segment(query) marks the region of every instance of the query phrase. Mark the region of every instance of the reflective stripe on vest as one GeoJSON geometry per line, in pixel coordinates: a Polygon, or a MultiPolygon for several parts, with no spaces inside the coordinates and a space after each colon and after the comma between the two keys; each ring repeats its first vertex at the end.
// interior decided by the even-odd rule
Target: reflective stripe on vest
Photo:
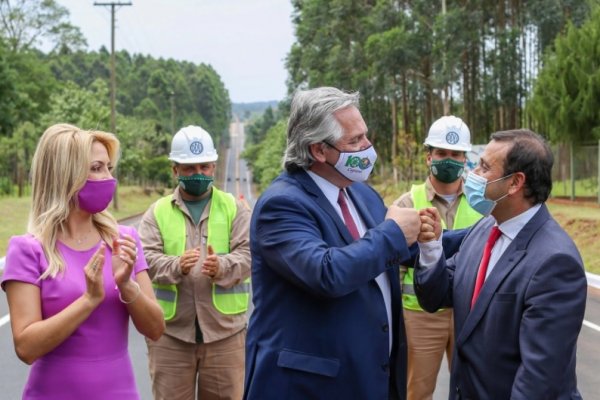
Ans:
{"type": "MultiPolygon", "coordinates": [[[[470,207],[465,196],[461,195],[459,204],[452,229],[460,229],[470,227],[475,223],[483,216],[470,207]]],[[[402,280],[402,296],[404,308],[414,311],[423,311],[418,302],[413,285],[413,274],[414,268],[408,268],[402,280]]],[[[431,202],[427,199],[427,191],[424,183],[419,185],[413,185],[411,189],[411,197],[413,201],[413,207],[418,210],[433,206],[431,202]]],[[[442,218],[442,227],[446,230],[446,223],[442,218]]]]}
{"type": "Polygon", "coordinates": [[[240,284],[236,285],[229,289],[224,288],[218,285],[214,285],[214,291],[216,294],[243,293],[249,293],[250,291],[250,282],[247,280],[240,284]]]}
{"type": "MultiPolygon", "coordinates": [[[[223,192],[213,187],[208,223],[208,236],[207,241],[217,254],[228,254],[230,249],[229,245],[232,222],[238,212],[235,200],[231,194],[223,192]]],[[[180,255],[184,253],[186,241],[186,229],[184,213],[172,201],[172,194],[158,200],[153,212],[163,239],[164,253],[170,255],[180,255]]],[[[212,298],[213,304],[218,311],[224,314],[237,314],[247,311],[249,299],[249,278],[242,283],[227,289],[213,283],[212,298]]],[[[178,289],[176,284],[161,284],[153,283],[155,293],[164,313],[165,320],[170,320],[175,316],[178,299],[178,289]]]]}

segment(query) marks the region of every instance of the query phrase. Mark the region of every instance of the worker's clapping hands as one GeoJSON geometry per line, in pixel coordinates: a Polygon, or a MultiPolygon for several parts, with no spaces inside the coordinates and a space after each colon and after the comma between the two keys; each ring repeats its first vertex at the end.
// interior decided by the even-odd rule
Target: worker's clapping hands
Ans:
{"type": "Polygon", "coordinates": [[[420,231],[418,235],[417,242],[423,243],[435,240],[439,240],[442,230],[441,217],[438,211],[435,207],[430,207],[419,210],[420,224],[420,231]]]}
{"type": "MultiPolygon", "coordinates": [[[[207,255],[201,266],[201,273],[210,278],[214,278],[218,276],[219,268],[219,260],[211,245],[208,245],[207,250],[207,255]]],[[[181,257],[179,261],[182,275],[188,275],[192,268],[198,264],[201,254],[201,249],[198,247],[187,250],[181,257]]]]}
{"type": "Polygon", "coordinates": [[[185,275],[189,274],[190,270],[196,265],[201,255],[200,247],[190,249],[186,250],[180,257],[179,263],[182,275],[185,275]]]}
{"type": "Polygon", "coordinates": [[[215,278],[218,274],[219,268],[219,261],[218,257],[215,253],[211,245],[208,245],[208,254],[203,263],[201,272],[205,275],[211,278],[215,278]]]}

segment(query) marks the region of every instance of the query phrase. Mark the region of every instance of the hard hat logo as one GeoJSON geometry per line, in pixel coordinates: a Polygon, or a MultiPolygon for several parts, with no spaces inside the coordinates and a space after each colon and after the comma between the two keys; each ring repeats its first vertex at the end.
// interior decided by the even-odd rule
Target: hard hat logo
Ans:
{"type": "Polygon", "coordinates": [[[193,154],[197,155],[201,154],[203,150],[203,146],[201,142],[199,141],[195,141],[190,144],[190,152],[193,154]]]}
{"type": "Polygon", "coordinates": [[[446,135],[446,141],[448,144],[455,145],[459,142],[460,138],[459,134],[457,132],[453,131],[449,131],[446,135]]]}

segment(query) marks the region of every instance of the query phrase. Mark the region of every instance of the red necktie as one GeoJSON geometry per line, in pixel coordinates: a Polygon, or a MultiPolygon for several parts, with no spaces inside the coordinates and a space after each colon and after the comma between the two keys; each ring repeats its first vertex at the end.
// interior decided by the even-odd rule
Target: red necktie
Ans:
{"type": "Polygon", "coordinates": [[[360,236],[356,225],[350,213],[345,197],[343,189],[341,189],[339,193],[338,199],[338,203],[341,209],[344,221],[352,237],[356,240],[360,238],[360,236]]]}
{"type": "Polygon", "coordinates": [[[491,231],[487,241],[485,245],[483,254],[477,275],[475,285],[471,302],[471,308],[473,307],[484,283],[492,249],[495,243],[501,235],[502,233],[497,226],[494,226],[491,231]]]}

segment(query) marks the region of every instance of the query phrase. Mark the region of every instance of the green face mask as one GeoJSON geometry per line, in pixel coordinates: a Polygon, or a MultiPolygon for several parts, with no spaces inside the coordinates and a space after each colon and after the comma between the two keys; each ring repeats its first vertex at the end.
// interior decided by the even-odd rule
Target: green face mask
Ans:
{"type": "Polygon", "coordinates": [[[450,158],[447,158],[442,160],[432,160],[431,165],[431,171],[433,175],[440,181],[444,183],[450,183],[454,182],[459,179],[462,174],[464,170],[464,163],[455,160],[450,158]]]}
{"type": "Polygon", "coordinates": [[[205,193],[210,187],[215,178],[201,174],[195,174],[191,176],[182,176],[178,177],[179,185],[185,192],[193,196],[199,196],[205,193]]]}

